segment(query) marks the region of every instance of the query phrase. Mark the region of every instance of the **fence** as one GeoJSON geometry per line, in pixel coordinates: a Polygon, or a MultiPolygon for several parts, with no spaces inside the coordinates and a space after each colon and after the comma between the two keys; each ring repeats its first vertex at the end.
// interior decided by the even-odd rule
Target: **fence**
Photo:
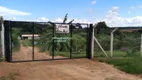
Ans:
{"type": "Polygon", "coordinates": [[[90,46],[88,43],[90,42],[91,38],[89,40],[89,35],[92,33],[88,33],[92,30],[89,28],[94,26],[92,25],[80,23],[64,24],[60,23],[42,22],[33,22],[15,21],[4,21],[5,32],[4,37],[5,35],[5,53],[6,61],[29,61],[45,60],[62,59],[80,58],[84,58],[88,57],[89,59],[89,54],[90,52],[88,46],[90,46]],[[67,25],[69,28],[69,32],[65,33],[63,33],[57,32],[57,25],[67,25]]]}
{"type": "MultiPolygon", "coordinates": [[[[98,42],[100,43],[104,50],[107,54],[108,55],[110,56],[108,57],[117,58],[129,57],[136,56],[140,56],[141,54],[140,49],[141,51],[141,39],[142,41],[141,36],[142,28],[140,27],[116,27],[112,28],[101,28],[100,31],[96,31],[99,29],[95,28],[95,34],[94,32],[96,39],[97,37],[98,42]]],[[[104,53],[102,51],[99,46],[98,46],[96,42],[94,44],[94,57],[101,57],[101,58],[105,57],[104,53]]]]}

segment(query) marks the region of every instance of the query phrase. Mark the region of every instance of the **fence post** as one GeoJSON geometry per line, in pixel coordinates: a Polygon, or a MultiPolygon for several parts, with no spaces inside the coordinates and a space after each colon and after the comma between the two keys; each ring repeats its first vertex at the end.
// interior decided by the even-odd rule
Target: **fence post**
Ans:
{"type": "Polygon", "coordinates": [[[5,44],[4,35],[4,21],[2,16],[0,16],[0,25],[1,37],[1,45],[0,43],[1,47],[2,52],[1,50],[3,59],[5,58],[5,47],[4,42],[5,44]]]}
{"type": "Polygon", "coordinates": [[[110,46],[110,54],[112,58],[113,56],[113,46],[114,34],[113,36],[114,32],[119,28],[115,28],[111,33],[111,37],[110,46]]]}
{"type": "Polygon", "coordinates": [[[92,59],[93,57],[93,52],[91,51],[93,51],[92,47],[94,46],[91,46],[95,44],[92,43],[93,38],[92,40],[93,37],[92,37],[94,33],[93,32],[93,24],[91,24],[89,26],[88,33],[89,35],[88,34],[88,39],[87,43],[88,41],[87,48],[87,55],[88,59],[92,59]]]}
{"type": "Polygon", "coordinates": [[[12,58],[11,49],[11,44],[12,46],[11,41],[11,35],[10,37],[11,33],[11,30],[10,32],[11,28],[11,21],[6,21],[4,24],[4,38],[5,42],[4,40],[5,50],[5,60],[9,62],[11,62],[12,58]]]}
{"type": "MultiPolygon", "coordinates": [[[[92,29],[92,34],[91,32],[92,36],[92,40],[90,41],[92,41],[91,46],[91,58],[95,57],[94,56],[94,26],[92,29]]],[[[94,24],[90,25],[93,26],[93,25],[94,24]]]]}

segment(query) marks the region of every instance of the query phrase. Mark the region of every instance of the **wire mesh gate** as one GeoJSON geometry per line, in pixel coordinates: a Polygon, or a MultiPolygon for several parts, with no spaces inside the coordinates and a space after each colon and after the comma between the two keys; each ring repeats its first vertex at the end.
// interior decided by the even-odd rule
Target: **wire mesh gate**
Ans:
{"type": "Polygon", "coordinates": [[[44,60],[63,59],[79,58],[83,58],[87,57],[87,46],[88,40],[89,25],[87,24],[83,24],[75,23],[69,24],[70,31],[66,34],[62,33],[56,33],[56,24],[63,24],[61,23],[40,22],[31,22],[13,21],[4,21],[5,29],[5,44],[6,50],[7,55],[6,55],[9,61],[29,61],[44,60]],[[61,40],[58,40],[59,39],[61,40]]]}

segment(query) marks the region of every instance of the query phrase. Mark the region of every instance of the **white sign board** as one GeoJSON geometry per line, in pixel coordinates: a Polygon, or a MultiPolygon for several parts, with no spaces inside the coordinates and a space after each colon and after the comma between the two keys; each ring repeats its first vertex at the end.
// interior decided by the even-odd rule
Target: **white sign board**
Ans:
{"type": "Polygon", "coordinates": [[[56,33],[69,33],[69,25],[67,24],[56,24],[56,33]]]}

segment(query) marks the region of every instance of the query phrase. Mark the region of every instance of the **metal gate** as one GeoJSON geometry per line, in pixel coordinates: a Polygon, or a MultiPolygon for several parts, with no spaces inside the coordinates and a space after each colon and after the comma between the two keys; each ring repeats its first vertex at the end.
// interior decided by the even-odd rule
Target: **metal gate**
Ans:
{"type": "Polygon", "coordinates": [[[51,60],[65,59],[82,58],[86,58],[88,55],[88,46],[89,40],[88,42],[89,37],[89,33],[90,29],[88,24],[75,23],[69,24],[64,24],[65,25],[69,25],[69,32],[67,33],[58,33],[56,29],[57,24],[62,24],[62,23],[41,22],[32,22],[14,21],[4,21],[5,29],[5,51],[7,57],[7,61],[17,62],[28,61],[32,61],[51,60]]]}

